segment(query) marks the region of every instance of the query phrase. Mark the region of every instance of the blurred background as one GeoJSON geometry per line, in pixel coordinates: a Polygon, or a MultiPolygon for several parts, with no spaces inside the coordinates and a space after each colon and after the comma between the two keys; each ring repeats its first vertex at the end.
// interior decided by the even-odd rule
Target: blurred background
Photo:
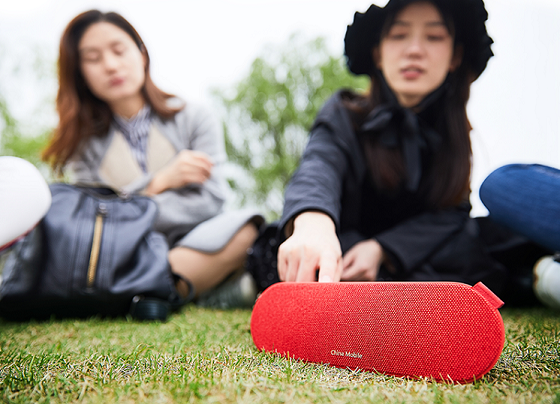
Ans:
{"type": "MultiPolygon", "coordinates": [[[[352,22],[354,12],[368,10],[370,0],[109,0],[0,0],[0,154],[20,155],[40,166],[47,178],[52,178],[48,168],[40,163],[39,154],[47,135],[57,123],[54,102],[57,87],[56,66],[59,39],[66,24],[78,13],[94,8],[119,12],[136,27],[150,52],[152,77],[158,86],[187,100],[208,105],[224,124],[230,162],[227,172],[232,190],[231,205],[254,205],[267,211],[269,218],[276,218],[282,207],[282,191],[297,163],[306,139],[306,133],[322,103],[340,86],[364,88],[367,82],[348,75],[344,69],[343,42],[346,26],[352,22]]],[[[486,27],[495,42],[493,49],[495,54],[484,73],[473,85],[468,109],[473,131],[474,168],[472,182],[473,215],[485,215],[486,211],[478,199],[478,188],[486,175],[499,166],[513,162],[540,163],[560,167],[560,0],[485,0],[490,17],[486,27]]],[[[382,6],[387,2],[382,0],[374,3],[382,6]]]]}

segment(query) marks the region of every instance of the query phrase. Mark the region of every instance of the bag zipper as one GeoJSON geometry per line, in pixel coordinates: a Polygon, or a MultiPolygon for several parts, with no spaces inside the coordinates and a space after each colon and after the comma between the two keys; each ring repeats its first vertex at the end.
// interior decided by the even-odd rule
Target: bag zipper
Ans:
{"type": "Polygon", "coordinates": [[[87,275],[87,287],[92,288],[94,284],[95,280],[101,244],[103,229],[104,222],[104,218],[107,214],[107,208],[105,204],[101,203],[98,206],[95,220],[93,236],[87,275]]]}

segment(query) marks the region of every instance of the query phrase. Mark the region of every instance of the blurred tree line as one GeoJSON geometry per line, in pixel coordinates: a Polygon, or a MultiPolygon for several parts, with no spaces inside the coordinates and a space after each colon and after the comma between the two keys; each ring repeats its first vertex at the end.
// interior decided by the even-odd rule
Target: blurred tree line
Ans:
{"type": "Polygon", "coordinates": [[[40,153],[46,143],[48,135],[52,130],[52,119],[54,112],[52,107],[55,87],[54,63],[48,59],[42,49],[36,46],[31,49],[23,49],[18,47],[8,48],[0,44],[0,99],[0,155],[8,155],[21,157],[31,162],[42,170],[46,177],[50,174],[46,165],[40,160],[40,153]],[[15,108],[21,104],[27,106],[29,116],[22,118],[16,117],[15,108]]]}
{"type": "MultiPolygon", "coordinates": [[[[352,76],[347,72],[343,59],[330,53],[324,39],[305,40],[301,35],[293,35],[284,44],[266,49],[251,64],[248,74],[229,90],[214,90],[213,94],[222,108],[226,147],[229,159],[226,176],[235,196],[234,205],[258,207],[271,220],[278,218],[282,211],[284,189],[297,166],[307,138],[307,134],[321,105],[339,88],[365,89],[368,80],[352,76]]],[[[3,89],[0,84],[0,155],[12,155],[24,158],[40,167],[50,176],[50,172],[40,160],[40,154],[52,127],[30,129],[16,119],[3,95],[3,89]]],[[[45,80],[45,60],[36,64],[35,72],[40,80],[45,80]]],[[[50,72],[50,80],[54,79],[54,72],[50,72]]],[[[50,109],[53,102],[51,94],[50,109]]]]}
{"type": "Polygon", "coordinates": [[[237,204],[241,206],[249,205],[257,207],[267,215],[269,220],[275,220],[281,215],[284,189],[297,166],[307,139],[307,134],[321,106],[338,89],[343,87],[364,90],[368,84],[367,79],[355,77],[348,73],[343,58],[330,54],[324,38],[305,41],[300,35],[294,34],[283,45],[266,49],[251,65],[248,75],[237,83],[232,90],[214,92],[225,108],[224,126],[226,145],[229,161],[228,180],[238,199],[237,204]]]}
{"type": "Polygon", "coordinates": [[[43,164],[40,159],[40,153],[46,143],[48,134],[51,129],[46,129],[38,133],[25,133],[22,129],[21,123],[17,120],[11,112],[6,102],[0,95],[0,126],[2,129],[0,139],[0,155],[18,156],[27,160],[40,168],[43,164]]]}

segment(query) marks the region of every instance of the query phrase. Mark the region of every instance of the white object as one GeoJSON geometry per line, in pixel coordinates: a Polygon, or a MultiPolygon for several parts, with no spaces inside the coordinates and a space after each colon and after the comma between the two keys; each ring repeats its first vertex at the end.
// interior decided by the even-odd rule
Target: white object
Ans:
{"type": "Polygon", "coordinates": [[[541,302],[548,306],[557,310],[560,310],[560,263],[555,261],[552,256],[545,256],[537,262],[534,268],[535,281],[534,282],[534,289],[535,293],[541,302]]]}
{"type": "Polygon", "coordinates": [[[0,156],[0,250],[31,230],[47,212],[51,203],[51,193],[45,180],[35,166],[25,160],[10,156],[0,156]]]}

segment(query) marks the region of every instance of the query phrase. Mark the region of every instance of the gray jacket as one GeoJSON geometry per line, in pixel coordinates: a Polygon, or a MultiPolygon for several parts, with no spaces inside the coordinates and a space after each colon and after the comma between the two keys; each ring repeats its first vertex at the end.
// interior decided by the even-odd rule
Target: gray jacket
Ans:
{"type": "Polygon", "coordinates": [[[165,120],[155,116],[148,136],[147,165],[148,173],[143,173],[135,159],[123,135],[112,126],[106,136],[93,138],[84,144],[68,165],[72,182],[78,184],[109,187],[123,195],[143,192],[155,173],[167,164],[183,149],[203,151],[210,156],[214,163],[212,176],[203,184],[192,184],[183,188],[165,191],[153,197],[159,207],[159,215],[154,228],[167,236],[168,242],[172,245],[189,232],[198,224],[222,212],[226,184],[222,174],[223,166],[226,159],[222,130],[220,124],[204,109],[188,103],[183,110],[177,113],[174,118],[165,120]]]}

